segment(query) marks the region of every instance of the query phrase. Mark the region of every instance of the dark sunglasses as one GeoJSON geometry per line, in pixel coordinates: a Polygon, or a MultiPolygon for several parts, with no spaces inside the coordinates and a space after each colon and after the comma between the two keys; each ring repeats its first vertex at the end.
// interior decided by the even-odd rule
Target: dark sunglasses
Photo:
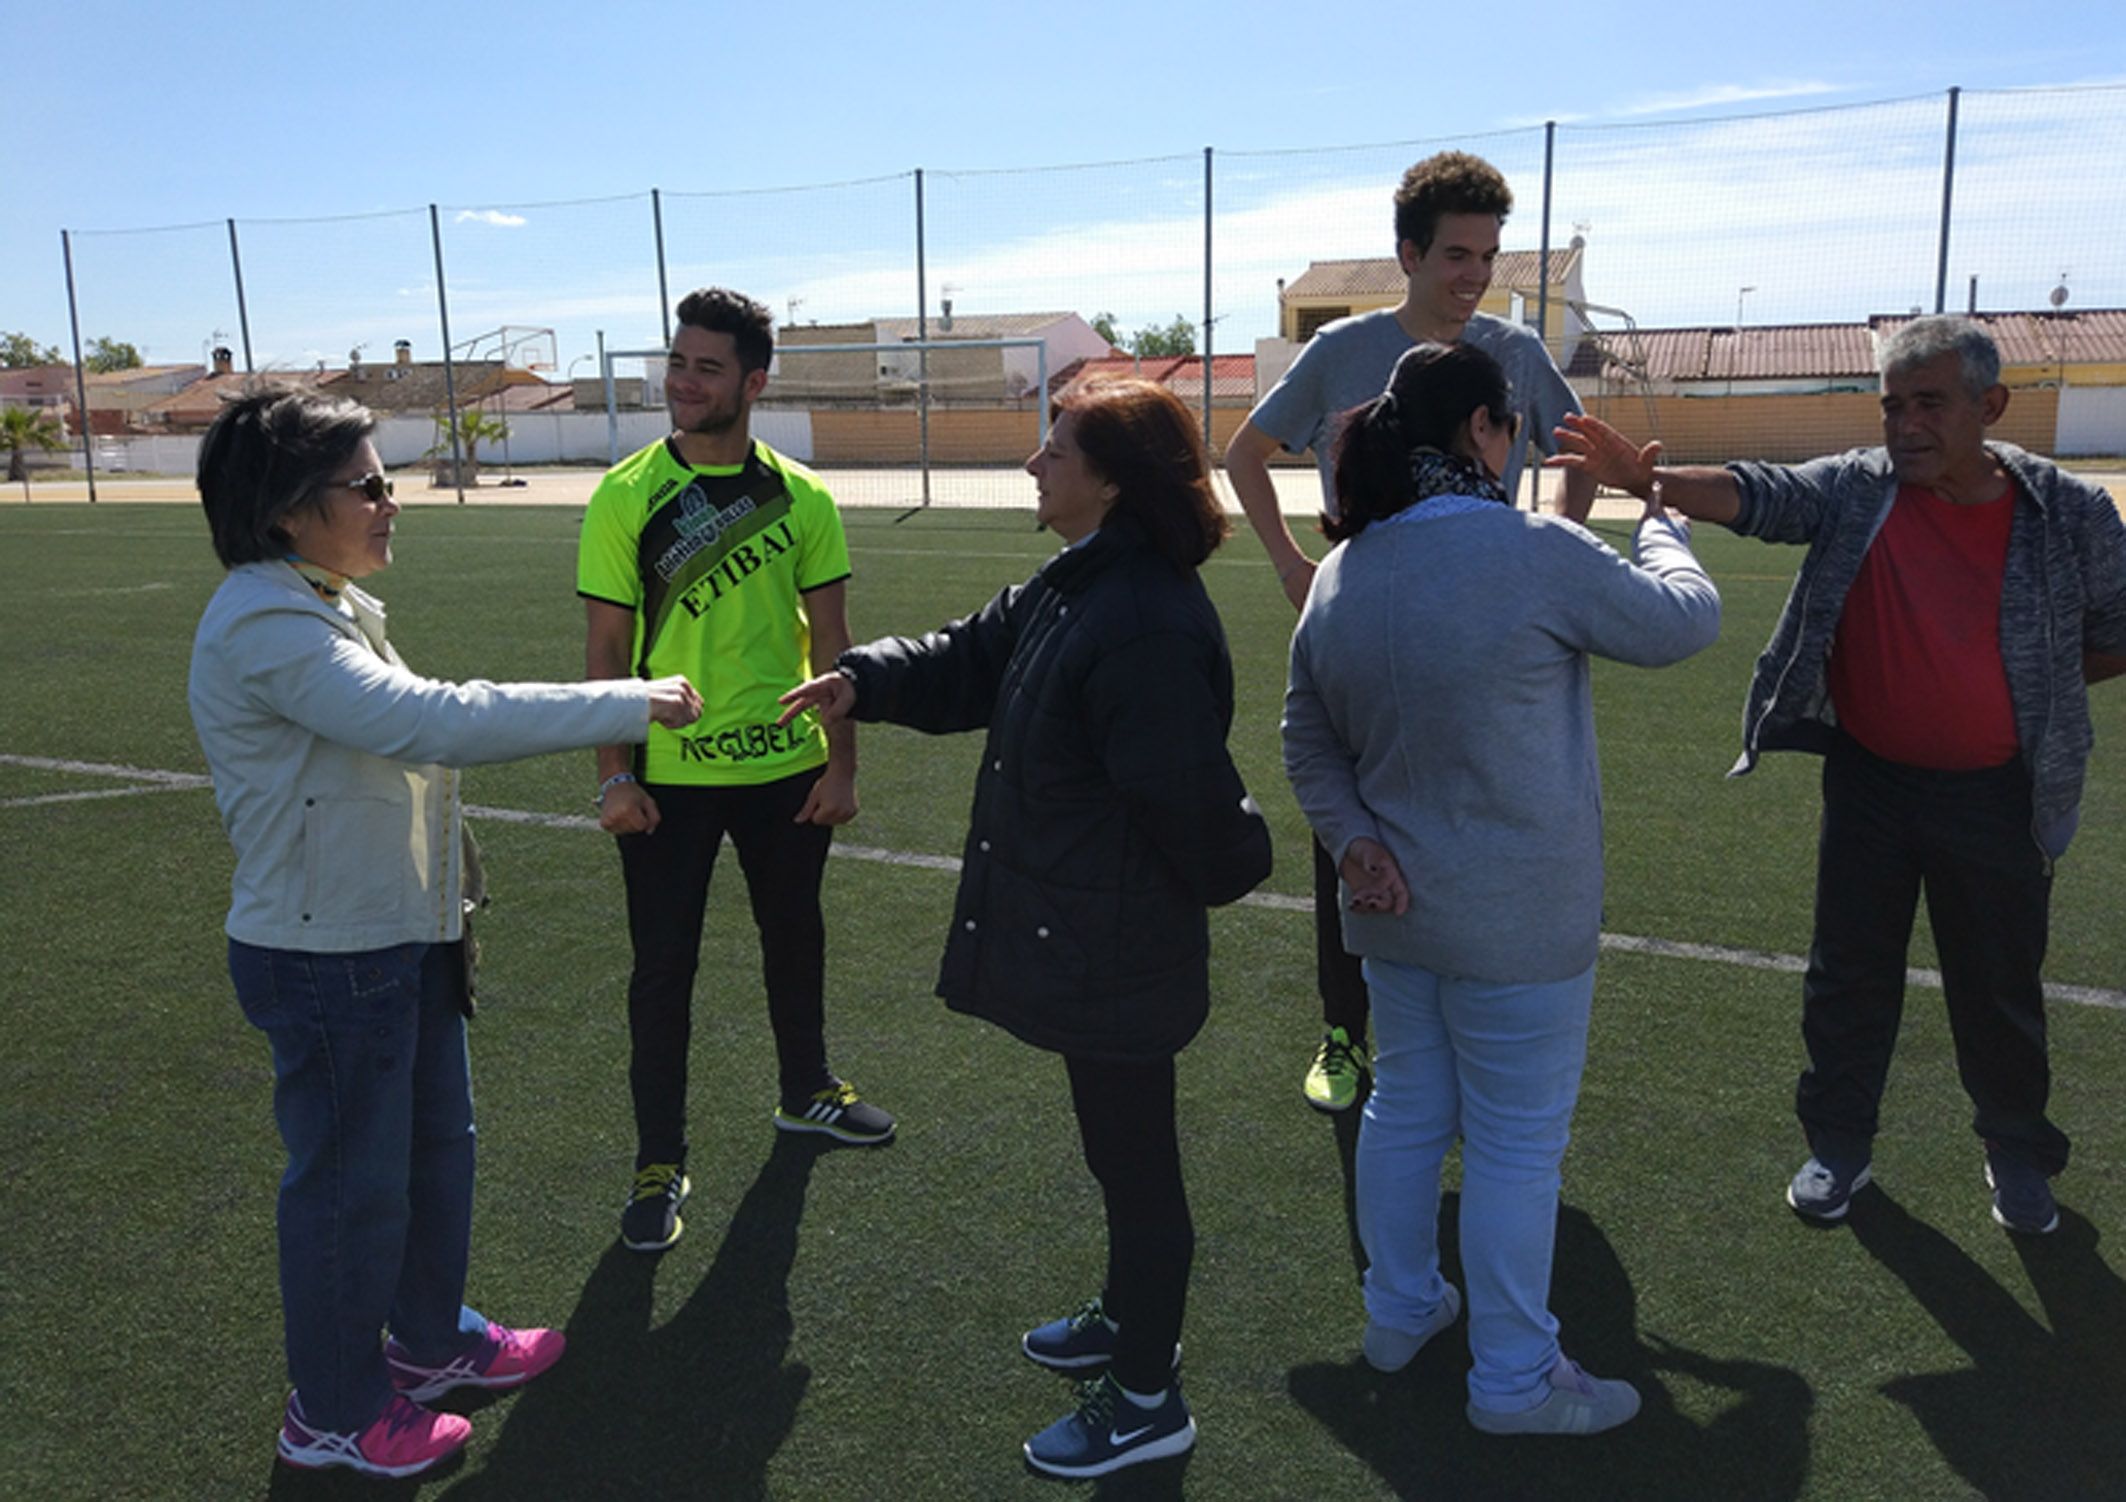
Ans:
{"type": "Polygon", "coordinates": [[[336,483],[327,487],[361,492],[374,505],[394,496],[395,488],[393,480],[380,472],[369,472],[351,481],[336,483]]]}

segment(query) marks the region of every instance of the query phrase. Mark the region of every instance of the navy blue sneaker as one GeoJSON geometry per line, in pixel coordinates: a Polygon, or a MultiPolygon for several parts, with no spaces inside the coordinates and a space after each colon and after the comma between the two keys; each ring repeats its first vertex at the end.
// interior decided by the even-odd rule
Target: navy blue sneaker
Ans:
{"type": "Polygon", "coordinates": [[[1812,1219],[1831,1221],[1842,1219],[1847,1213],[1852,1195],[1871,1182],[1870,1166],[1864,1162],[1857,1170],[1843,1171],[1812,1156],[1793,1177],[1786,1194],[1787,1204],[1797,1212],[1812,1219]]]}
{"type": "Polygon", "coordinates": [[[1095,1296],[1070,1315],[1048,1322],[1025,1333],[1021,1340],[1024,1354],[1038,1364],[1056,1371],[1074,1371],[1108,1365],[1115,1354],[1119,1331],[1106,1320],[1102,1300],[1095,1296]]]}
{"type": "Polygon", "coordinates": [[[1107,1373],[1079,1385],[1075,1410],[1031,1438],[1023,1447],[1028,1464],[1045,1473],[1070,1478],[1096,1477],[1139,1463],[1183,1454],[1193,1447],[1197,1429],[1175,1381],[1157,1407],[1146,1409],[1131,1401],[1107,1373]]]}
{"type": "Polygon", "coordinates": [[[1988,1144],[1986,1151],[1986,1180],[1993,1193],[1992,1216],[1999,1225],[2015,1233],[2035,1235],[2053,1232],[2060,1222],[2057,1204],[2046,1175],[2033,1166],[1988,1144]]]}
{"type": "MultiPolygon", "coordinates": [[[[1111,1363],[1119,1346],[1119,1329],[1106,1319],[1102,1298],[1094,1297],[1070,1315],[1049,1322],[1025,1333],[1021,1343],[1024,1355],[1048,1369],[1065,1372],[1086,1372],[1111,1363]]],[[[1172,1352],[1172,1370],[1179,1372],[1182,1356],[1182,1347],[1177,1341],[1172,1352]]]]}

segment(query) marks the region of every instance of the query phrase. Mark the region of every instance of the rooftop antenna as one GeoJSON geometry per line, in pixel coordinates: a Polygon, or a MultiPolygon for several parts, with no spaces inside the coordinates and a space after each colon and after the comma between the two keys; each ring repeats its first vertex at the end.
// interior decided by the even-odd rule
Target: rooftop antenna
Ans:
{"type": "Polygon", "coordinates": [[[944,283],[941,287],[941,314],[940,327],[941,331],[950,331],[952,324],[953,298],[958,288],[956,284],[944,283]]]}
{"type": "Polygon", "coordinates": [[[796,326],[798,309],[806,302],[803,297],[793,296],[786,300],[786,326],[796,326]]]}

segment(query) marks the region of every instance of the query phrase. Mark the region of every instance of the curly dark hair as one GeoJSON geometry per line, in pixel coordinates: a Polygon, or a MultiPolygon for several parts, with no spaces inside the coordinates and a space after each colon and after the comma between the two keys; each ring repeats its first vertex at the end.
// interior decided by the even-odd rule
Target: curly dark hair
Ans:
{"type": "Polygon", "coordinates": [[[1496,215],[1502,224],[1513,208],[1513,195],[1502,174],[1487,161],[1468,153],[1449,150],[1424,159],[1407,169],[1395,194],[1394,224],[1398,249],[1403,241],[1414,242],[1420,255],[1428,252],[1442,215],[1463,213],[1496,215]]]}
{"type": "Polygon", "coordinates": [[[741,293],[726,288],[710,287],[693,290],[678,303],[675,315],[680,325],[733,336],[741,373],[767,369],[773,357],[773,316],[763,304],[741,293]]]}

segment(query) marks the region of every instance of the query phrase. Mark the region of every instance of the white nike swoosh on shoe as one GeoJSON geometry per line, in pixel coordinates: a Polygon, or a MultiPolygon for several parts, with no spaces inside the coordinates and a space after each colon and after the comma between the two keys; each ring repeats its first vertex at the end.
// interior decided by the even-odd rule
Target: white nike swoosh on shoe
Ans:
{"type": "Polygon", "coordinates": [[[1148,1424],[1127,1434],[1120,1433],[1111,1428],[1108,1438],[1110,1445],[1119,1447],[1151,1431],[1154,1425],[1148,1424]]]}

